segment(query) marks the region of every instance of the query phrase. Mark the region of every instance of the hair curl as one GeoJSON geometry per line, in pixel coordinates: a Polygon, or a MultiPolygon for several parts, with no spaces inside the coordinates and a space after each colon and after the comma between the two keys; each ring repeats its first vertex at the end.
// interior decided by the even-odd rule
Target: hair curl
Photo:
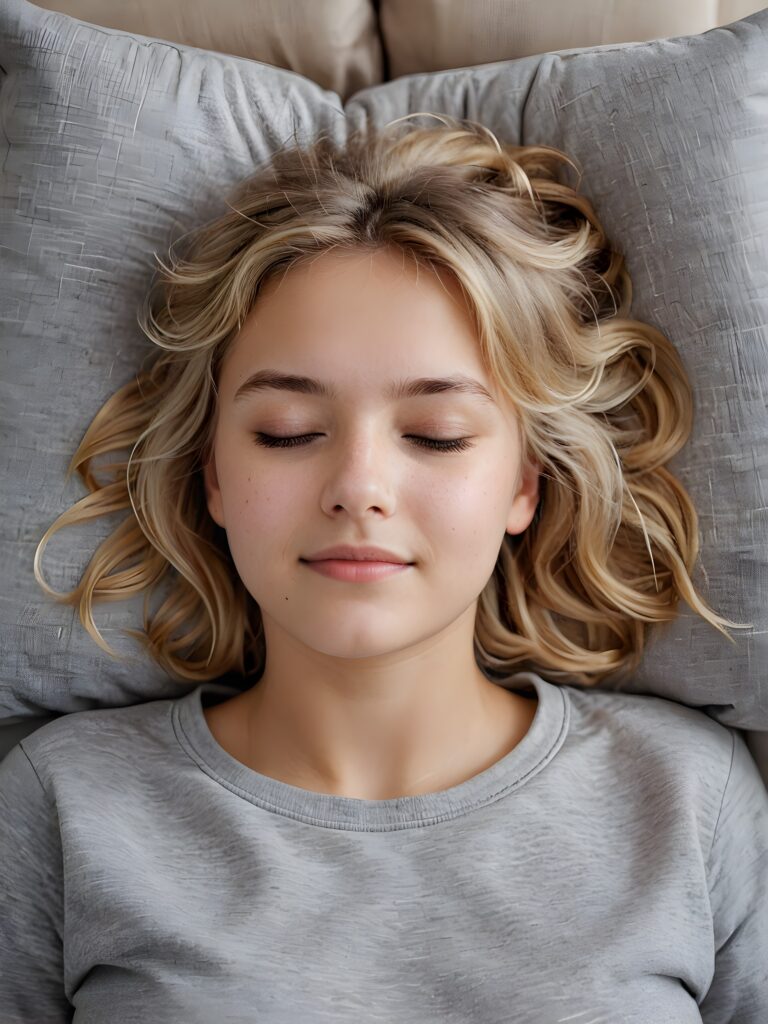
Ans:
{"type": "Polygon", "coordinates": [[[484,365],[517,410],[527,457],[542,466],[540,503],[530,527],[520,535],[505,535],[492,577],[478,598],[474,644],[477,662],[490,678],[529,668],[553,680],[584,685],[623,679],[636,668],[642,656],[646,625],[674,620],[680,598],[731,641],[723,626],[747,628],[717,615],[699,596],[690,578],[699,550],[697,515],[689,494],[664,464],[686,443],[692,428],[692,392],[674,345],[657,328],[629,317],[632,291],[623,256],[611,248],[588,198],[556,179],[558,161],[574,162],[553,146],[500,144],[492,132],[473,121],[436,115],[442,126],[390,130],[413,114],[375,130],[353,132],[341,146],[322,134],[311,145],[287,145],[227,196],[229,211],[189,233],[185,257],[162,262],[138,316],[141,329],[160,350],[153,363],[111,396],[91,421],[70,463],[90,491],[48,527],[35,552],[34,575],[48,595],[79,608],[81,621],[98,645],[115,657],[93,622],[92,603],[144,593],[144,632],[128,630],[172,677],[200,682],[227,674],[258,678],[267,659],[260,610],[234,569],[225,534],[208,513],[201,472],[213,445],[217,375],[224,354],[256,299],[261,283],[334,247],[370,250],[393,245],[421,264],[453,273],[472,312],[484,365]],[[53,531],[126,508],[129,516],[98,547],[74,589],[64,595],[51,590],[40,574],[41,553],[53,531]],[[97,455],[130,448],[129,459],[108,464],[109,482],[98,482],[90,465],[97,455]],[[168,596],[150,618],[148,596],[172,567],[168,596]]]}

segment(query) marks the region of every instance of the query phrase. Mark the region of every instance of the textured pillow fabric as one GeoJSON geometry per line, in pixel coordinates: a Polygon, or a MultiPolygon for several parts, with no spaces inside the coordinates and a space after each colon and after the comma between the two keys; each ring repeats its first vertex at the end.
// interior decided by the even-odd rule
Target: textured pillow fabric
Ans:
{"type": "MultiPolygon", "coordinates": [[[[119,629],[141,626],[141,601],[95,606],[95,620],[108,642],[132,659],[118,663],[96,647],[72,609],[56,604],[40,590],[32,572],[37,541],[57,515],[86,492],[77,479],[63,480],[72,452],[102,402],[133,375],[152,348],[135,321],[155,266],[153,256],[195,224],[225,211],[222,196],[289,137],[307,141],[322,130],[340,139],[367,119],[379,125],[413,111],[443,112],[483,122],[506,142],[558,145],[583,166],[582,189],[590,196],[614,244],[625,252],[634,287],[632,315],[655,324],[676,343],[693,383],[696,406],[693,438],[671,464],[693,495],[700,517],[703,565],[693,579],[718,612],[755,629],[734,631],[735,647],[685,606],[678,621],[656,632],[628,692],[651,693],[704,709],[724,725],[768,730],[768,512],[766,380],[768,376],[768,122],[768,10],[702,35],[572,50],[397,80],[359,92],[347,102],[301,76],[251,61],[99,28],[18,0],[5,0],[0,15],[0,116],[2,120],[0,190],[0,325],[4,368],[0,408],[4,510],[0,570],[6,583],[0,609],[0,718],[67,712],[180,696],[191,684],[171,680],[119,629]]],[[[44,552],[43,575],[57,591],[72,588],[97,543],[123,519],[121,512],[111,522],[60,531],[44,552]]]]}
{"type": "Polygon", "coordinates": [[[742,20],[698,35],[568,50],[473,67],[404,77],[358,93],[345,107],[348,119],[368,118],[379,124],[408,111],[441,111],[481,121],[507,142],[556,145],[577,160],[584,172],[580,188],[588,194],[612,243],[624,252],[633,285],[632,316],[655,325],[671,339],[683,359],[694,391],[694,424],[690,442],[668,463],[690,492],[698,512],[702,552],[692,579],[713,608],[736,622],[753,622],[753,630],[732,630],[736,647],[682,603],[678,621],[651,630],[642,664],[628,683],[603,685],[606,689],[655,694],[703,709],[725,725],[768,731],[768,12],[767,8],[742,20]]]}
{"type": "MultiPolygon", "coordinates": [[[[292,136],[308,139],[321,130],[342,138],[345,120],[339,96],[296,73],[248,60],[92,26],[19,0],[0,3],[0,202],[0,423],[4,542],[0,551],[0,569],[6,582],[0,603],[0,718],[118,706],[185,694],[190,684],[170,680],[120,628],[142,626],[142,600],[95,607],[95,621],[112,647],[139,659],[121,664],[101,651],[83,628],[74,609],[54,603],[39,587],[33,573],[34,552],[41,535],[58,514],[87,492],[77,478],[63,479],[72,454],[94,412],[112,392],[134,376],[147,354],[156,351],[137,326],[137,311],[157,266],[152,252],[163,258],[169,244],[195,224],[227,211],[221,196],[292,136]]],[[[122,513],[54,535],[43,556],[43,576],[58,592],[72,588],[96,546],[124,517],[122,513]]]]}

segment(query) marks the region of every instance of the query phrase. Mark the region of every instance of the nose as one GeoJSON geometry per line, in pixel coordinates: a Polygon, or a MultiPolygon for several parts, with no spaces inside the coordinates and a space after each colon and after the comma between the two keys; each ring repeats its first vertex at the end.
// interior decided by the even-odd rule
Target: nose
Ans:
{"type": "Polygon", "coordinates": [[[347,443],[340,439],[337,452],[329,453],[328,463],[321,470],[324,474],[322,486],[321,505],[324,511],[334,514],[344,508],[351,517],[364,517],[371,511],[383,516],[390,516],[396,507],[394,472],[391,458],[384,450],[384,445],[379,443],[370,433],[347,443]]]}

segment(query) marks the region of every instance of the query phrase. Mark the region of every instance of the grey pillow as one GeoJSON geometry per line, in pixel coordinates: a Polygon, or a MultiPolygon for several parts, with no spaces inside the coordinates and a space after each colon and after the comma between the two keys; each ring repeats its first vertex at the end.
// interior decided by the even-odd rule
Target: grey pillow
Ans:
{"type": "MultiPolygon", "coordinates": [[[[413,111],[443,112],[480,121],[507,142],[555,144],[583,167],[582,189],[590,196],[614,244],[624,250],[634,286],[633,316],[654,323],[676,343],[693,381],[696,404],[694,436],[671,465],[691,492],[700,514],[702,557],[695,583],[717,612],[755,628],[734,631],[735,647],[685,606],[677,622],[653,634],[641,668],[623,691],[654,694],[703,709],[728,726],[768,731],[768,408],[768,174],[768,9],[702,35],[569,50],[433,74],[417,74],[363,90],[346,101],[297,74],[244,59],[101,28],[15,0],[4,0],[0,20],[0,153],[0,262],[3,368],[1,397],[3,509],[0,719],[55,714],[181,696],[191,684],[169,679],[120,629],[141,626],[141,601],[95,606],[96,622],[110,644],[131,658],[118,663],[96,647],[72,609],[56,604],[39,589],[33,574],[33,554],[41,535],[58,515],[86,492],[77,479],[63,480],[70,456],[94,414],[110,394],[133,376],[152,348],[135,321],[156,265],[153,257],[198,222],[224,212],[223,195],[288,138],[309,140],[321,131],[340,139],[367,119],[378,125],[413,111]]],[[[44,553],[43,574],[58,591],[73,587],[96,545],[125,515],[105,523],[57,532],[44,553]]]]}

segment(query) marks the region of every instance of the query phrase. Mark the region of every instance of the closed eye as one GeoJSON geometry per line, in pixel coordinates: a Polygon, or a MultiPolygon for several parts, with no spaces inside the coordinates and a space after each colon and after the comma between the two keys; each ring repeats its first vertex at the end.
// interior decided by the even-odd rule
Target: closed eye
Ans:
{"type": "MultiPolygon", "coordinates": [[[[453,452],[462,451],[473,446],[468,438],[448,439],[435,439],[412,435],[404,435],[413,440],[415,444],[437,451],[446,452],[453,452]]],[[[279,437],[261,432],[254,432],[254,437],[258,445],[270,448],[285,448],[305,445],[319,434],[312,434],[284,437],[279,437]]]]}

